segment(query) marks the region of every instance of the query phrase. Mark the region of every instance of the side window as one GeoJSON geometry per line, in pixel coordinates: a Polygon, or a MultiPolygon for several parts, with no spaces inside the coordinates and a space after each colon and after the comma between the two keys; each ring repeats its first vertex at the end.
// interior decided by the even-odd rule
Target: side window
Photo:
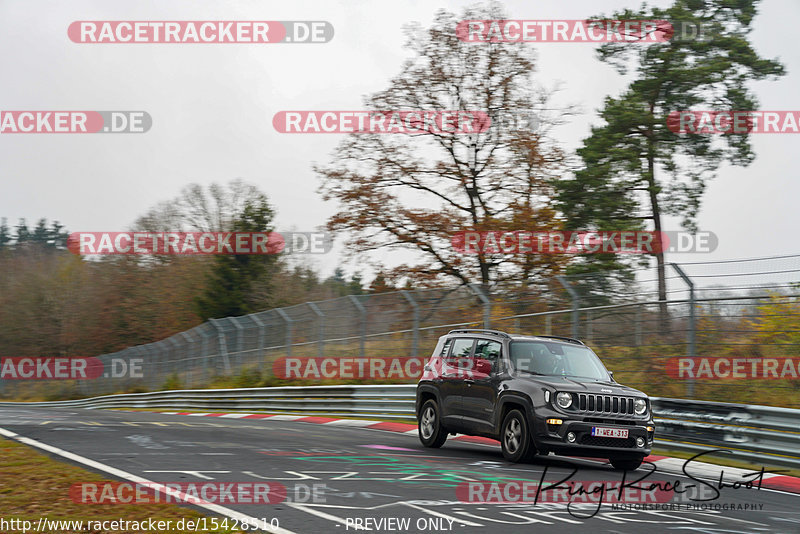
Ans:
{"type": "Polygon", "coordinates": [[[475,351],[475,358],[486,359],[492,363],[492,370],[496,371],[498,367],[498,362],[500,358],[502,344],[498,342],[487,340],[478,340],[475,351]]]}
{"type": "Polygon", "coordinates": [[[452,339],[447,339],[444,343],[443,348],[439,356],[443,358],[447,358],[449,354],[449,350],[453,340],[452,339]]]}
{"type": "Polygon", "coordinates": [[[465,358],[469,357],[474,343],[474,339],[455,339],[452,344],[452,349],[451,353],[450,358],[454,359],[465,358]]]}

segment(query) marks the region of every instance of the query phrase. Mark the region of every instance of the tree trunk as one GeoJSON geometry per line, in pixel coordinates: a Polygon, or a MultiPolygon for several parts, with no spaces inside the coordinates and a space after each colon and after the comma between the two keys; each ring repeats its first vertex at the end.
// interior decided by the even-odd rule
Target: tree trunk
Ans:
{"type": "Polygon", "coordinates": [[[655,254],[657,266],[658,298],[659,304],[659,330],[662,335],[669,332],[669,317],[667,305],[666,288],[666,277],[665,260],[661,238],[662,225],[661,224],[661,217],[655,173],[654,156],[652,151],[648,151],[648,189],[652,212],[652,216],[659,246],[655,254]]]}

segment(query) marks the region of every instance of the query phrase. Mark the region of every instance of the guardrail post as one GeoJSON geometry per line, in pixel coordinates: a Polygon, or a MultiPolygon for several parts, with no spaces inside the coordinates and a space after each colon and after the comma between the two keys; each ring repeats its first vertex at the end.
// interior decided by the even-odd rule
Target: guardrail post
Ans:
{"type": "Polygon", "coordinates": [[[318,337],[317,345],[318,347],[318,355],[321,359],[324,355],[324,347],[325,325],[325,315],[314,302],[307,302],[308,306],[317,317],[318,337]]]}
{"type": "Polygon", "coordinates": [[[366,309],[356,296],[352,295],[348,295],[349,298],[359,312],[360,316],[360,339],[359,343],[360,351],[360,357],[363,358],[365,357],[365,348],[366,326],[366,309]]]}
{"type": "Polygon", "coordinates": [[[491,328],[491,302],[484,290],[486,288],[480,284],[474,283],[467,285],[477,297],[480,299],[483,304],[483,318],[484,328],[491,328]]]}
{"type": "Polygon", "coordinates": [[[579,317],[580,299],[578,294],[572,287],[563,275],[558,275],[555,277],[568,293],[571,299],[572,303],[572,338],[579,339],[579,317]]]}
{"type": "Polygon", "coordinates": [[[412,308],[412,344],[411,357],[418,357],[419,339],[419,305],[407,290],[402,290],[401,293],[408,302],[412,308]]]}
{"type": "Polygon", "coordinates": [[[217,332],[219,348],[219,353],[222,358],[224,371],[223,371],[225,375],[230,375],[231,369],[227,348],[227,345],[224,333],[218,324],[219,319],[212,319],[208,319],[217,332]]]}
{"type": "MultiPolygon", "coordinates": [[[[696,355],[696,326],[695,303],[694,283],[688,275],[675,263],[669,263],[687,285],[689,289],[689,325],[688,338],[687,357],[691,358],[694,363],[696,355]]],[[[694,397],[695,382],[693,378],[687,381],[687,397],[692,398],[694,397]]]]}
{"type": "Polygon", "coordinates": [[[286,323],[287,327],[286,332],[286,343],[287,357],[291,357],[292,348],[293,340],[293,325],[294,321],[284,310],[280,308],[276,308],[276,311],[280,316],[286,323]]]}

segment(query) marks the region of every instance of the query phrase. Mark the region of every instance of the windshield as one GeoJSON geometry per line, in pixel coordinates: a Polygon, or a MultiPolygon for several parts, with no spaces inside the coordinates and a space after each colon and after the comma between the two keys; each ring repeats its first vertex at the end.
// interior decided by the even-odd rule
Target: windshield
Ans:
{"type": "Polygon", "coordinates": [[[609,375],[601,361],[588,347],[568,345],[554,342],[532,341],[512,341],[510,347],[510,358],[515,370],[524,371],[547,376],[562,376],[586,378],[608,381],[609,375]]]}

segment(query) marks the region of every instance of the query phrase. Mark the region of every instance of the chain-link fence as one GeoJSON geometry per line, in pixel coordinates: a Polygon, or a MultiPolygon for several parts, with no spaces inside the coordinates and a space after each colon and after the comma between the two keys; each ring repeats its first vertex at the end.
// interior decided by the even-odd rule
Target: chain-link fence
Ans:
{"type": "MultiPolygon", "coordinates": [[[[666,265],[666,301],[658,301],[654,268],[641,269],[628,278],[611,273],[565,276],[535,284],[500,284],[487,288],[477,285],[348,296],[210,321],[166,339],[97,357],[103,362],[103,376],[93,380],[69,381],[0,380],[0,394],[6,398],[53,398],[121,392],[180,388],[276,385],[286,376],[275,371],[288,359],[304,362],[313,359],[404,359],[429,357],[438,337],[456,327],[491,327],[511,332],[579,337],[597,352],[619,381],[655,395],[793,406],[800,406],[800,382],[795,358],[800,351],[800,289],[797,285],[800,255],[723,262],[704,262],[666,265]],[[705,374],[702,358],[712,367],[720,357],[729,359],[705,374]],[[776,359],[778,367],[764,371],[764,360],[776,359]],[[689,370],[686,358],[694,358],[689,370]]],[[[326,373],[293,378],[307,379],[309,384],[336,378],[326,373]]],[[[392,379],[385,374],[349,381],[373,383],[392,379]]],[[[393,381],[413,381],[413,377],[401,376],[393,381]]]]}

